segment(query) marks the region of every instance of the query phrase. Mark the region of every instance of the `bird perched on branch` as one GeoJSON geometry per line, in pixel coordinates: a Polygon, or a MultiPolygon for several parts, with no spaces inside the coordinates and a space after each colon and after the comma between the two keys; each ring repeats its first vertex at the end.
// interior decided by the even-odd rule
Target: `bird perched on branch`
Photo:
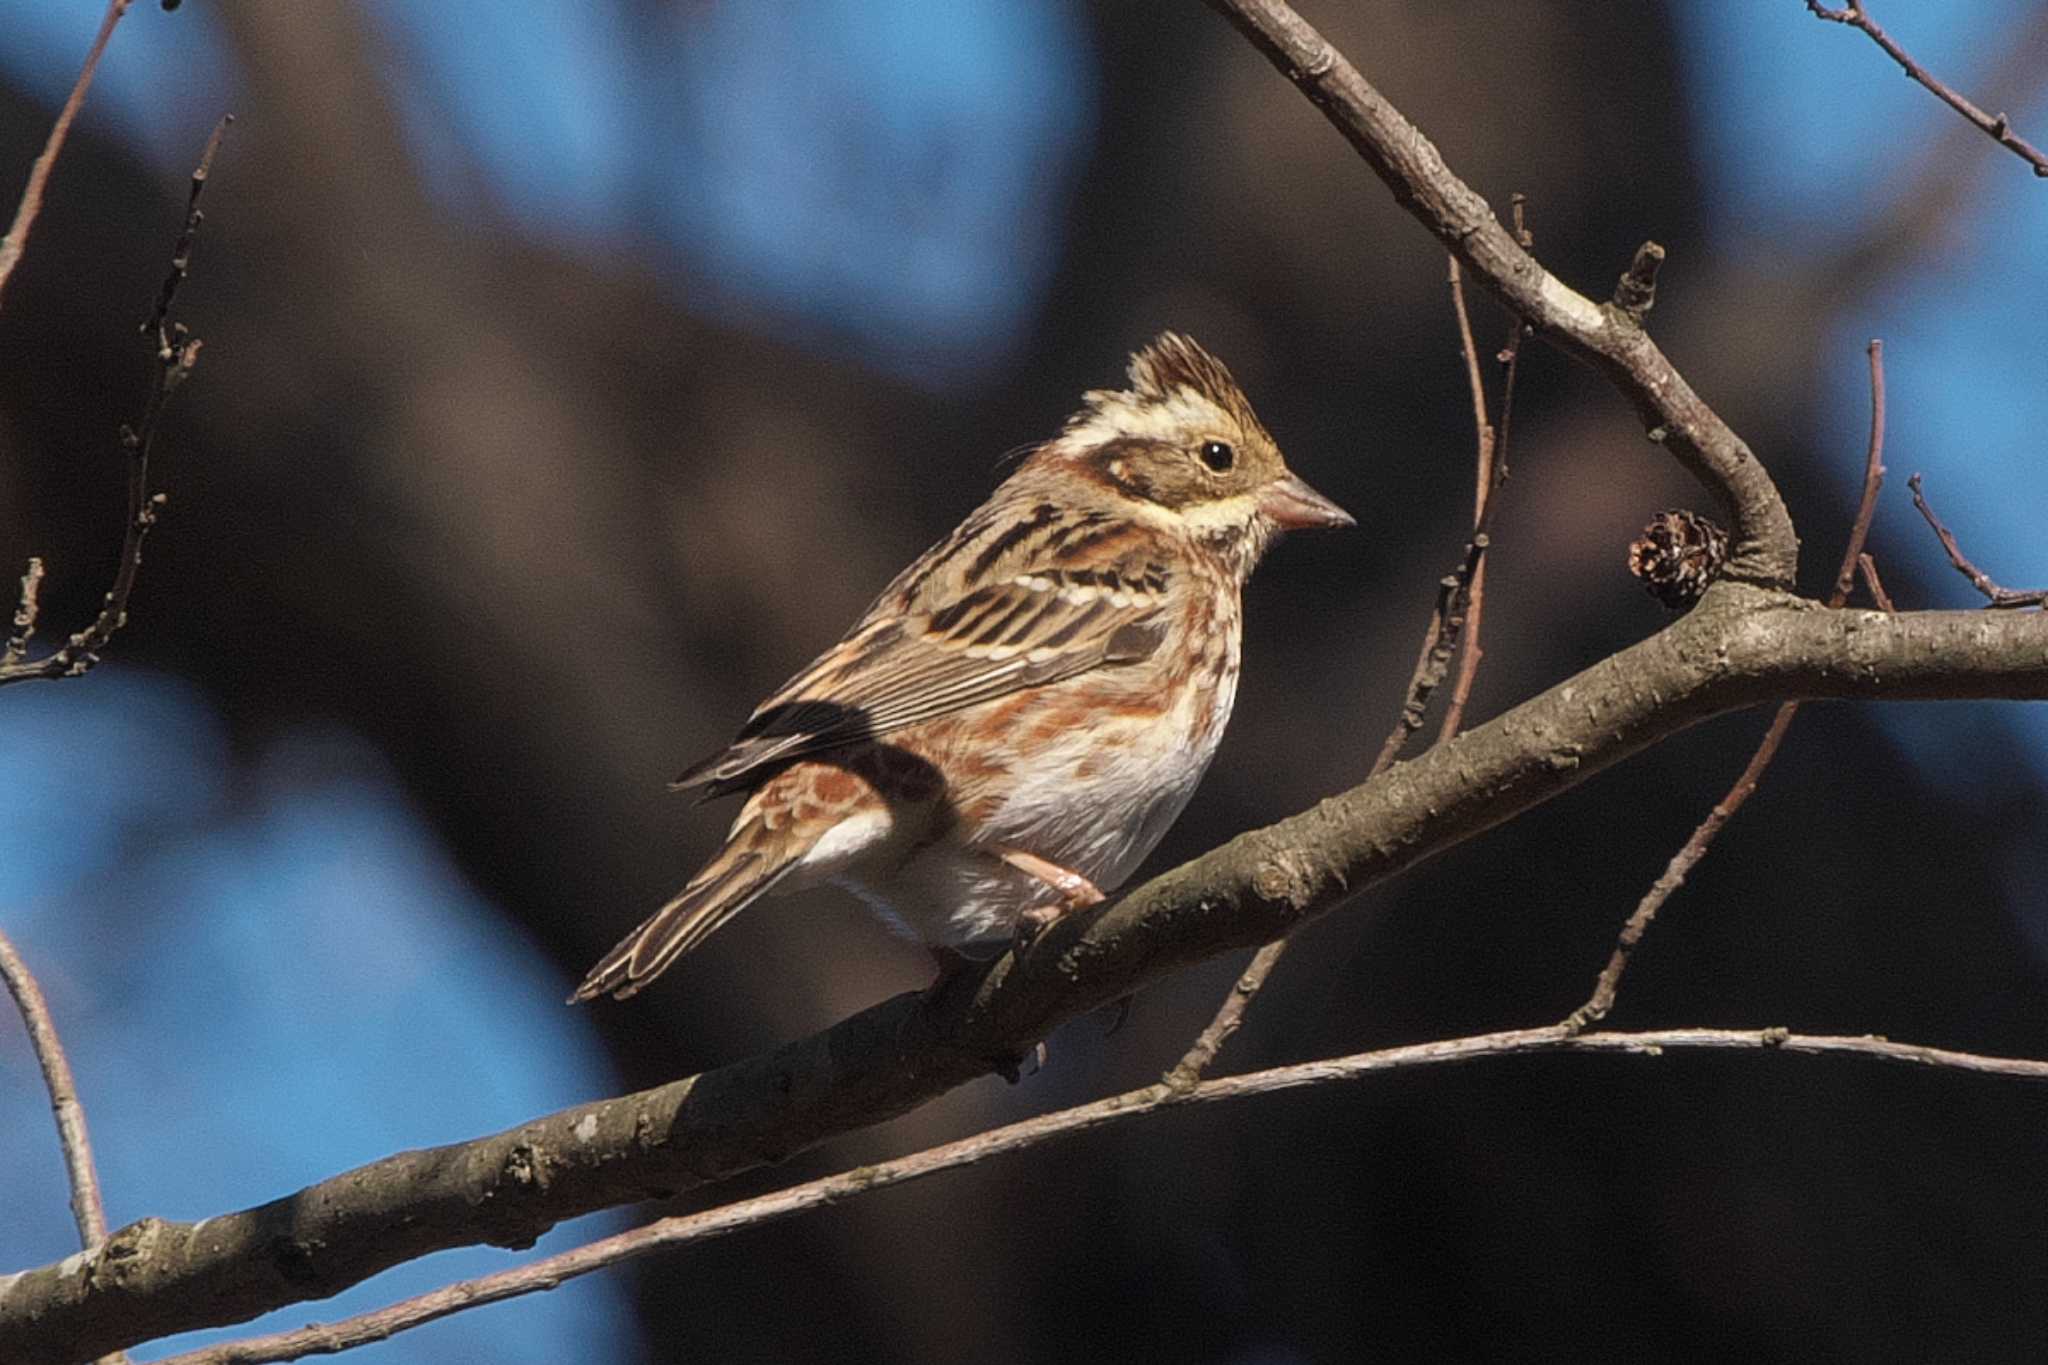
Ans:
{"type": "Polygon", "coordinates": [[[729,746],[685,771],[676,787],[747,797],[721,848],[687,885],[595,965],[571,999],[632,995],[755,900],[831,881],[855,892],[894,926],[923,941],[947,970],[972,946],[1033,935],[1063,912],[1100,901],[1135,869],[1179,815],[1213,756],[1231,711],[1240,669],[1241,585],[1281,531],[1353,525],[1351,516],[1294,475],[1225,366],[1189,338],[1169,331],[1131,358],[1128,390],[1090,392],[1058,436],[1036,448],[985,504],[890,583],[848,635],[763,702],[729,746]]]}

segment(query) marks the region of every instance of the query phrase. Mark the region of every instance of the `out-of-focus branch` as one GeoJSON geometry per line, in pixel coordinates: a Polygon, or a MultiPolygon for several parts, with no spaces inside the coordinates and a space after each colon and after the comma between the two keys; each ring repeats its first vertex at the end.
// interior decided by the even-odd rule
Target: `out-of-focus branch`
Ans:
{"type": "Polygon", "coordinates": [[[64,1158],[71,1194],[71,1205],[82,1245],[88,1251],[106,1240],[107,1228],[85,1114],[77,1095],[75,1081],[55,1023],[37,981],[11,941],[0,932],[0,974],[19,1011],[44,1078],[64,1158]]]}
{"type": "Polygon", "coordinates": [[[117,23],[129,9],[133,0],[110,0],[77,79],[50,132],[43,149],[34,162],[7,234],[0,238],[0,294],[2,294],[24,250],[26,242],[41,209],[46,185],[117,23]]]}
{"type": "MultiPolygon", "coordinates": [[[[0,932],[0,976],[17,1007],[45,1082],[66,1169],[71,1206],[83,1250],[89,1254],[107,1240],[107,1224],[86,1118],[66,1052],[40,985],[9,937],[0,932]]],[[[23,579],[23,595],[32,621],[36,562],[31,562],[31,575],[23,579]]],[[[99,1365],[127,1365],[126,1353],[115,1349],[100,1356],[99,1365]]]]}
{"type": "Polygon", "coordinates": [[[4,651],[0,653],[0,670],[14,665],[24,658],[32,640],[40,608],[40,590],[45,571],[42,558],[32,556],[20,581],[20,592],[13,620],[13,629],[4,651]]]}
{"type": "Polygon", "coordinates": [[[1923,492],[1923,476],[1916,472],[1908,480],[1915,506],[1937,536],[1952,566],[1986,597],[1988,607],[2002,609],[2048,606],[2048,589],[2020,590],[2004,588],[1966,557],[1953,533],[1934,513],[1923,492]]]}
{"type": "MultiPolygon", "coordinates": [[[[1605,1018],[1612,1010],[1627,963],[1665,902],[1683,885],[1692,870],[1706,855],[1721,831],[1753,794],[1780,746],[1801,705],[1795,700],[1780,704],[1768,729],[1735,782],[1688,838],[1628,917],[1587,1001],[1566,1018],[1565,1027],[1577,1032],[1605,1018]]],[[[1886,390],[1882,340],[1874,339],[1866,346],[1872,399],[1864,478],[1857,508],[1828,606],[1839,611],[1846,603],[1859,562],[1870,562],[1863,552],[1886,471],[1882,462],[1886,424],[1886,390]]]]}
{"type": "Polygon", "coordinates": [[[1885,1063],[2048,1081],[2048,1062],[1958,1052],[1872,1037],[1795,1034],[1785,1029],[1674,1029],[1640,1032],[1575,1033],[1560,1025],[1500,1032],[1379,1050],[1204,1081],[1182,1089],[1165,1082],[987,1131],[974,1136],[707,1211],[664,1219],[520,1267],[467,1280],[352,1318],[211,1347],[165,1359],[159,1365],[260,1365],[365,1345],[466,1309],[556,1287],[572,1278],[659,1251],[671,1250],[1118,1122],[1184,1104],[1229,1101],[1417,1069],[1544,1052],[1582,1052],[1658,1058],[1685,1051],[1735,1051],[1850,1056],[1885,1063]]]}
{"type": "Polygon", "coordinates": [[[193,244],[203,217],[198,204],[227,125],[233,120],[229,115],[216,124],[191,179],[185,220],[150,317],[140,329],[150,340],[156,369],[140,420],[132,427],[123,424],[119,439],[127,460],[127,520],[115,579],[95,620],[47,657],[36,661],[24,657],[36,615],[36,588],[41,580],[41,562],[32,560],[16,619],[16,632],[0,665],[0,685],[34,679],[76,676],[89,670],[127,619],[127,605],[139,570],[144,543],[166,500],[163,494],[148,491],[149,458],[164,408],[171,395],[195,367],[203,343],[167,316],[178,289],[188,275],[193,244]]]}
{"type": "Polygon", "coordinates": [[[1766,471],[1744,443],[1686,382],[1624,304],[1594,302],[1551,274],[1498,220],[1488,203],[1450,170],[1432,143],[1284,0],[1204,0],[1228,20],[1321,110],[1393,193],[1395,201],[1459,258],[1467,273],[1542,336],[1596,367],[1634,405],[1652,440],[1664,446],[1727,503],[1737,541],[1725,573],[1735,581],[1770,587],[1789,586],[1796,569],[1797,539],[1784,503],[1766,471]]]}
{"type": "Polygon", "coordinates": [[[2032,166],[2037,177],[2048,177],[2048,155],[2014,132],[2005,112],[1991,116],[1918,63],[1870,17],[1861,0],[1852,0],[1840,7],[1831,7],[1817,0],[1804,0],[1814,17],[1860,29],[1911,77],[1973,125],[2032,166]]]}
{"type": "Polygon", "coordinates": [[[13,1365],[66,1361],[190,1328],[240,1321],[290,1302],[326,1296],[394,1264],[458,1244],[526,1245],[554,1223],[606,1206],[671,1195],[748,1170],[898,1114],[1022,1055],[1053,1029],[1196,962],[1277,939],[1428,858],[1585,781],[1592,774],[1708,717],[1775,699],[2048,698],[2048,617],[2031,613],[1828,611],[1822,604],[1723,581],[1687,616],[1515,708],[1298,815],[1244,835],[1096,910],[1055,922],[1021,960],[1006,952],[936,1002],[903,995],[773,1052],[643,1093],[581,1106],[470,1143],[397,1154],[259,1207],[190,1224],[147,1219],[116,1232],[97,1252],[0,1278],[0,1334],[13,1365]]]}

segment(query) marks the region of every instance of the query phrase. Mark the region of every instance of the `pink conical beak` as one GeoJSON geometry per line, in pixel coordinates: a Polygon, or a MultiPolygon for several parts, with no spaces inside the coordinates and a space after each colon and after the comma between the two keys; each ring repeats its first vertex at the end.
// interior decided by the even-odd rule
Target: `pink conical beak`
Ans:
{"type": "Polygon", "coordinates": [[[1332,501],[1312,488],[1296,475],[1289,473],[1265,486],[1259,497],[1260,510],[1273,522],[1286,530],[1326,527],[1337,528],[1355,526],[1355,519],[1332,501]]]}

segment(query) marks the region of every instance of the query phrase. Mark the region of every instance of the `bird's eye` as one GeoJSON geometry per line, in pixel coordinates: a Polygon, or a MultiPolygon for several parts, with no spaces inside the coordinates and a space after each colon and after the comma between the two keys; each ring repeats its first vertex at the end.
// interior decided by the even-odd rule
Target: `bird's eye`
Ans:
{"type": "Polygon", "coordinates": [[[1234,464],[1235,453],[1231,445],[1224,442],[1212,440],[1203,444],[1198,455],[1207,467],[1219,473],[1229,471],[1234,464]]]}

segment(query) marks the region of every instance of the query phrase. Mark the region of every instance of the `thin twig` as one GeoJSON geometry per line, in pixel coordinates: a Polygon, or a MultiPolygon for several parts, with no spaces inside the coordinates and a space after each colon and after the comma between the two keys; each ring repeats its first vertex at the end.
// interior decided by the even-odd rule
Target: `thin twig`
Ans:
{"type": "MultiPolygon", "coordinates": [[[[1462,616],[1450,623],[1453,644],[1460,650],[1458,670],[1436,740],[1441,743],[1458,733],[1484,651],[1481,642],[1487,568],[1495,499],[1507,476],[1508,437],[1524,324],[1518,316],[1509,314],[1509,335],[1497,358],[1503,370],[1501,416],[1498,427],[1484,420],[1485,395],[1466,311],[1456,255],[1451,256],[1453,293],[1467,365],[1468,381],[1473,387],[1477,441],[1475,463],[1474,566],[1462,596],[1462,616]]],[[[1512,220],[1517,241],[1525,248],[1533,246],[1533,236],[1525,225],[1525,195],[1512,194],[1512,220]]]]}
{"type": "MultiPolygon", "coordinates": [[[[1487,416],[1487,398],[1456,255],[1449,256],[1447,276],[1471,396],[1476,437],[1474,535],[1458,571],[1440,582],[1439,598],[1424,637],[1399,718],[1368,774],[1375,777],[1391,765],[1407,738],[1420,728],[1431,692],[1439,684],[1461,636],[1466,641],[1458,677],[1437,742],[1455,735],[1481,656],[1478,635],[1483,605],[1484,559],[1492,498],[1505,471],[1504,450],[1496,460],[1495,429],[1487,416]]],[[[1184,1089],[1202,1076],[1228,1039],[1241,1027],[1244,1016],[1288,948],[1289,939],[1282,938],[1262,946],[1240,974],[1208,1023],[1178,1062],[1163,1076],[1166,1084],[1184,1089]]],[[[1511,318],[1510,339],[1499,357],[1506,371],[1502,421],[1507,419],[1522,328],[1519,319],[1511,318]]],[[[1514,196],[1514,221],[1518,236],[1528,239],[1523,222],[1523,196],[1514,196]]]]}
{"type": "Polygon", "coordinates": [[[31,556],[20,582],[20,594],[13,622],[13,632],[8,641],[4,653],[0,653],[0,667],[16,664],[24,657],[33,637],[39,610],[40,590],[45,571],[42,558],[31,556]]]}
{"type": "Polygon", "coordinates": [[[1723,576],[1727,582],[1781,588],[1790,583],[1797,568],[1797,535],[1769,473],[1720,415],[1693,390],[1643,328],[1622,308],[1603,306],[1567,285],[1518,243],[1481,195],[1452,171],[1429,138],[1285,0],[1205,0],[1240,31],[1285,78],[1297,87],[1351,144],[1406,211],[1460,258],[1468,282],[1484,288],[1539,335],[1595,366],[1630,402],[1655,440],[1725,499],[1735,546],[1723,576]]]}
{"type": "Polygon", "coordinates": [[[1654,1058],[1678,1051],[1746,1051],[1853,1056],[1894,1064],[2048,1081],[2048,1061],[1988,1056],[1896,1042],[1877,1036],[1804,1035],[1781,1028],[1743,1030],[1695,1028],[1637,1032],[1574,1033],[1562,1024],[1410,1045],[1207,1080],[1182,1089],[1161,1083],[1012,1124],[903,1157],[863,1167],[711,1210],[669,1218],[511,1269],[467,1280],[355,1317],[212,1347],[164,1359],[158,1365],[260,1365],[365,1345],[462,1310],[558,1286],[567,1280],[651,1253],[691,1244],[1041,1144],[1048,1140],[1184,1104],[1229,1101],[1413,1069],[1544,1052],[1602,1053],[1654,1058]]]}
{"type": "Polygon", "coordinates": [[[1390,766],[1411,736],[1422,728],[1431,696],[1444,680],[1468,617],[1468,595],[1491,541],[1486,531],[1476,531],[1468,542],[1457,568],[1439,580],[1437,599],[1400,712],[1373,763],[1371,771],[1375,775],[1390,766]]]}
{"type": "Polygon", "coordinates": [[[1291,939],[1284,936],[1260,947],[1234,983],[1210,1021],[1179,1061],[1162,1077],[1162,1083],[1180,1092],[1192,1089],[1232,1035],[1241,1027],[1245,1014],[1286,951],[1291,939]]]}
{"type": "Polygon", "coordinates": [[[2037,176],[2048,177],[2048,155],[2014,132],[2006,113],[1988,114],[1919,64],[1869,16],[1861,0],[1853,0],[1837,9],[1814,0],[1806,0],[1806,6],[1815,17],[1861,30],[1903,69],[1906,75],[1922,85],[1977,128],[2031,165],[2037,176]]]}
{"type": "Polygon", "coordinates": [[[45,187],[117,23],[129,9],[133,0],[111,0],[77,79],[48,136],[44,148],[34,162],[8,232],[0,241],[0,293],[4,289],[22,254],[30,232],[41,210],[45,187]]]}
{"type": "Polygon", "coordinates": [[[2048,589],[2032,590],[2015,590],[2002,587],[1964,555],[1954,534],[1938,519],[1922,492],[1923,474],[1915,473],[1907,480],[1914,504],[1940,541],[1952,566],[1972,583],[1987,599],[1988,607],[1998,609],[2048,606],[2048,589]]]}
{"type": "MultiPolygon", "coordinates": [[[[1483,476],[1490,476],[1494,435],[1487,409],[1487,396],[1463,289],[1461,268],[1455,255],[1449,255],[1447,279],[1460,339],[1461,355],[1464,360],[1478,449],[1477,464],[1483,476]]],[[[1474,522],[1482,512],[1490,478],[1480,477],[1475,494],[1474,522]]]]}
{"type": "Polygon", "coordinates": [[[1889,614],[1895,614],[1896,609],[1881,581],[1874,558],[1868,552],[1858,556],[1858,563],[1861,574],[1872,599],[1879,609],[1889,614]]]}
{"type": "MultiPolygon", "coordinates": [[[[1564,1027],[1578,1032],[1605,1018],[1612,1009],[1629,959],[1666,901],[1683,885],[1692,870],[1706,855],[1722,829],[1749,799],[1777,752],[1801,704],[1796,700],[1780,704],[1768,729],[1735,782],[1704,818],[1644,895],[1626,921],[1588,999],[1566,1018],[1564,1027]]],[[[1885,433],[1885,382],[1882,341],[1874,338],[1867,347],[1871,393],[1871,414],[1863,487],[1828,606],[1839,610],[1846,602],[1870,529],[1885,471],[1882,461],[1885,433]]]]}
{"type": "Polygon", "coordinates": [[[0,975],[19,1010],[44,1079],[63,1152],[71,1194],[71,1205],[82,1246],[89,1250],[106,1239],[107,1227],[84,1110],[79,1101],[70,1065],[45,999],[32,972],[6,935],[0,932],[0,975]]]}
{"type": "MultiPolygon", "coordinates": [[[[1493,489],[1496,431],[1486,412],[1487,398],[1463,290],[1459,263],[1454,254],[1449,258],[1448,279],[1472,401],[1475,436],[1475,485],[1473,523],[1475,533],[1485,524],[1487,507],[1493,489]]],[[[1483,652],[1479,636],[1483,612],[1486,564],[1483,558],[1476,565],[1467,591],[1468,609],[1458,673],[1439,733],[1439,741],[1456,733],[1483,652]]]]}
{"type": "Polygon", "coordinates": [[[45,659],[32,662],[13,653],[0,665],[0,685],[32,679],[76,676],[89,670],[127,619],[127,606],[140,566],[144,542],[166,502],[165,494],[148,491],[148,462],[162,413],[172,393],[192,372],[203,344],[181,324],[170,321],[167,314],[180,286],[189,273],[192,247],[203,216],[198,204],[231,115],[216,124],[190,182],[186,217],[173,249],[170,265],[148,318],[140,329],[150,340],[157,369],[138,424],[120,428],[120,442],[127,460],[127,518],[116,577],[95,620],[45,659]]]}

